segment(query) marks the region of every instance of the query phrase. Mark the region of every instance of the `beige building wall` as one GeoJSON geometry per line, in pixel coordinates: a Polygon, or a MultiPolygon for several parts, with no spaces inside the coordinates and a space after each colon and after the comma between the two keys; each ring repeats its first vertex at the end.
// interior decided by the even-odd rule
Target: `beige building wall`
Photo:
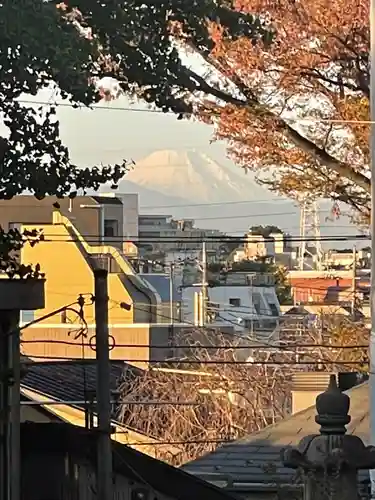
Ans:
{"type": "Polygon", "coordinates": [[[316,391],[292,391],[292,414],[294,414],[304,410],[314,405],[315,405],[315,401],[317,396],[322,393],[322,390],[318,390],[316,391]]]}

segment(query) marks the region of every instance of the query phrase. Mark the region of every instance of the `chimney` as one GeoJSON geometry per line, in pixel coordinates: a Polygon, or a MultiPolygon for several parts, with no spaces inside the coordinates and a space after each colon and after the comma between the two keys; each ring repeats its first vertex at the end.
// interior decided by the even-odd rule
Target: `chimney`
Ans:
{"type": "MultiPolygon", "coordinates": [[[[324,392],[329,383],[331,373],[319,371],[320,372],[311,372],[297,373],[292,376],[292,414],[296,413],[315,405],[315,399],[320,393],[324,392]]],[[[341,390],[344,391],[348,390],[363,382],[368,379],[368,376],[362,373],[356,372],[343,372],[338,374],[338,385],[341,390]]]]}

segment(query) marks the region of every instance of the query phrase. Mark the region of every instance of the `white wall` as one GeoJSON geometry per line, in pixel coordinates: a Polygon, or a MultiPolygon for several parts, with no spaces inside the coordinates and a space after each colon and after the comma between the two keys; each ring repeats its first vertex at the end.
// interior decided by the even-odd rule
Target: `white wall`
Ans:
{"type": "Polygon", "coordinates": [[[121,198],[123,204],[124,216],[124,222],[123,233],[124,237],[131,239],[135,242],[138,238],[138,227],[139,207],[138,194],[122,194],[117,196],[121,198]]]}
{"type": "Polygon", "coordinates": [[[138,241],[138,228],[139,206],[138,194],[126,193],[119,193],[116,192],[112,193],[100,193],[101,196],[115,197],[121,200],[123,205],[123,234],[124,238],[128,238],[134,241],[138,241]]]}
{"type": "MultiPolygon", "coordinates": [[[[217,319],[215,323],[225,324],[229,326],[234,326],[236,331],[241,332],[246,331],[248,334],[248,328],[245,329],[241,320],[251,319],[258,320],[275,317],[272,313],[271,304],[275,305],[280,315],[280,306],[274,287],[226,286],[208,287],[209,301],[218,304],[220,318],[217,319]],[[231,299],[240,299],[240,305],[230,305],[231,299]],[[258,303],[258,313],[254,303],[258,303]]],[[[194,321],[194,293],[200,291],[200,287],[191,287],[182,288],[182,297],[184,316],[184,320],[189,323],[194,321]]]]}

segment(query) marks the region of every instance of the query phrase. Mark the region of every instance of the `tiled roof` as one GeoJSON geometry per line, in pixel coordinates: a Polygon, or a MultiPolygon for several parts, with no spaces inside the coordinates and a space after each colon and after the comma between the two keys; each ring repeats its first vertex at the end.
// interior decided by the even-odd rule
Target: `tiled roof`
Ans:
{"type": "MultiPolygon", "coordinates": [[[[316,410],[314,406],[287,418],[280,422],[232,443],[223,445],[215,451],[181,467],[186,471],[198,475],[203,478],[205,474],[218,474],[229,479],[229,482],[240,483],[264,483],[287,482],[292,479],[295,471],[283,467],[280,458],[280,453],[283,448],[290,446],[296,446],[303,437],[312,434],[319,434],[319,428],[315,421],[316,410]]],[[[369,442],[370,425],[369,410],[369,384],[366,382],[348,391],[351,401],[350,409],[351,421],[347,428],[349,433],[354,434],[362,438],[365,443],[369,442]]],[[[361,480],[367,478],[361,475],[361,480]]]]}
{"type": "MultiPolygon", "coordinates": [[[[87,360],[85,361],[63,361],[36,363],[27,363],[26,375],[22,378],[21,385],[35,391],[49,396],[53,399],[64,401],[84,401],[87,397],[87,391],[96,391],[96,364],[95,360],[87,360]]],[[[115,391],[119,386],[120,381],[126,372],[130,376],[139,373],[138,369],[120,361],[111,361],[111,390],[115,391]]],[[[84,408],[83,404],[72,405],[79,408],[84,408]]]]}

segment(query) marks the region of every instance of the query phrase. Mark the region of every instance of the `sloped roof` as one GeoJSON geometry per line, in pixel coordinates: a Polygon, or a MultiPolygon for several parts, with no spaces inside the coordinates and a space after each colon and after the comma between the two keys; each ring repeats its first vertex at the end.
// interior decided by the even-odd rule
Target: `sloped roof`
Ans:
{"type": "MultiPolygon", "coordinates": [[[[232,496],[222,490],[179,469],[158,460],[150,457],[125,445],[112,441],[113,467],[114,472],[124,476],[149,489],[154,489],[169,498],[177,500],[233,500],[232,496]]],[[[97,456],[96,441],[93,437],[93,431],[67,424],[55,423],[42,424],[34,423],[21,424],[21,456],[27,453],[39,452],[45,452],[47,457],[52,453],[60,453],[65,456],[67,452],[90,461],[92,465],[96,468],[97,456]]]]}
{"type": "MultiPolygon", "coordinates": [[[[183,470],[203,477],[209,474],[216,474],[228,478],[229,483],[255,483],[269,484],[291,481],[295,471],[283,467],[280,458],[280,453],[283,448],[290,446],[296,446],[302,438],[308,435],[319,433],[319,427],[315,421],[316,410],[314,406],[287,418],[276,424],[236,441],[222,446],[213,452],[183,466],[183,470]]],[[[369,442],[370,427],[369,408],[369,385],[367,381],[347,392],[351,401],[350,409],[351,421],[347,428],[349,433],[354,434],[362,438],[365,443],[369,442]]],[[[367,478],[362,476],[361,480],[367,478]]]]}
{"type": "MultiPolygon", "coordinates": [[[[40,393],[46,394],[52,398],[61,401],[84,401],[88,399],[88,393],[91,391],[96,391],[96,360],[80,360],[79,362],[75,361],[61,361],[37,363],[27,363],[26,374],[22,379],[21,386],[26,387],[40,393]]],[[[111,390],[116,391],[119,387],[120,382],[127,372],[129,377],[141,372],[142,371],[137,368],[120,361],[111,361],[111,390]]],[[[71,405],[84,410],[84,404],[73,404],[71,405]]]]}

